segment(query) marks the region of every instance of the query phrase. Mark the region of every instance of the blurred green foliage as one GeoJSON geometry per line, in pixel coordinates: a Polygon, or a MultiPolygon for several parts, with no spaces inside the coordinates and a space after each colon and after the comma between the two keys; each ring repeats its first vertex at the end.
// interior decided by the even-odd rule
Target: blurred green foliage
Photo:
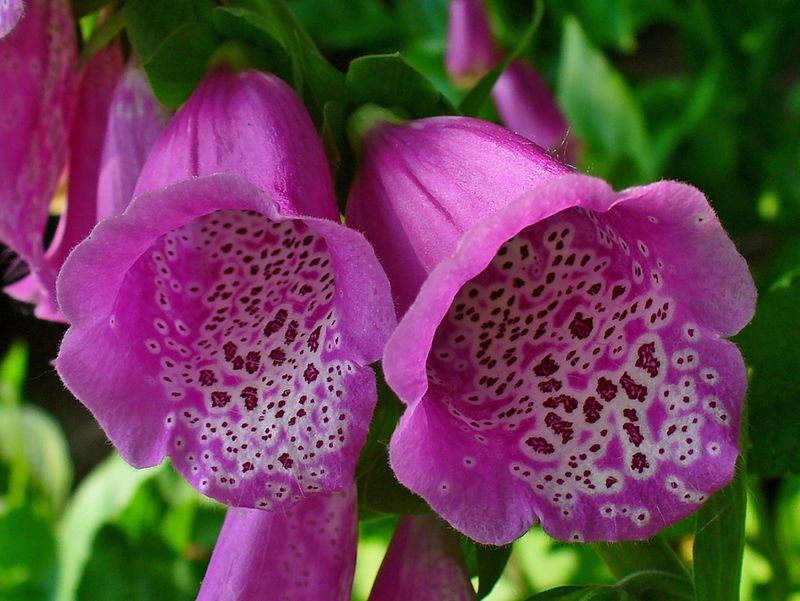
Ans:
{"type": "MultiPolygon", "coordinates": [[[[487,549],[464,540],[464,551],[478,590],[490,601],[533,599],[734,599],[775,601],[800,600],[800,426],[793,410],[800,398],[798,335],[800,325],[800,213],[800,3],[792,0],[546,0],[543,19],[533,36],[533,3],[510,0],[489,0],[493,31],[503,47],[520,53],[546,76],[581,145],[579,169],[605,178],[618,188],[663,177],[691,182],[705,192],[750,263],[762,294],[755,320],[738,338],[751,371],[747,459],[732,485],[714,497],[698,515],[672,527],[647,546],[593,548],[556,542],[536,527],[509,549],[487,549]],[[742,562],[741,587],[735,575],[742,562]]],[[[119,10],[103,21],[94,13],[109,2],[101,0],[72,0],[84,34],[84,58],[122,31],[139,55],[159,100],[174,109],[189,95],[208,67],[220,60],[270,69],[292,84],[305,101],[326,143],[343,203],[356,156],[346,134],[346,121],[363,103],[378,104],[414,117],[463,111],[495,119],[486,84],[473,91],[454,88],[443,71],[447,0],[289,0],[246,0],[219,3],[208,0],[128,0],[110,5],[119,10]]],[[[26,347],[15,344],[0,365],[0,598],[8,601],[194,599],[224,515],[223,509],[200,496],[166,466],[136,471],[114,454],[78,483],[72,483],[72,465],[61,428],[48,414],[24,401],[26,347]]],[[[425,503],[398,485],[387,465],[386,445],[401,409],[385,386],[358,470],[361,528],[354,600],[365,601],[397,519],[394,513],[429,511],[425,503]]]]}

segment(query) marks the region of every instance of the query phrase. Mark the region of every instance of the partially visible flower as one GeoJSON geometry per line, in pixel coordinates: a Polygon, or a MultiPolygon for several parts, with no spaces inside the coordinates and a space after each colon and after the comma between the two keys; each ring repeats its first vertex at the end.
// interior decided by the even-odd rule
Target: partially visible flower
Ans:
{"type": "Polygon", "coordinates": [[[531,140],[540,146],[550,151],[559,158],[569,163],[573,162],[576,154],[576,143],[569,134],[569,126],[555,101],[553,95],[544,79],[528,64],[520,60],[514,60],[501,75],[491,92],[501,119],[508,129],[531,140]]]}
{"type": "Polygon", "coordinates": [[[383,363],[386,380],[407,406],[390,444],[390,460],[397,477],[457,529],[479,542],[502,545],[518,537],[538,520],[555,537],[568,540],[642,539],[689,514],[732,477],[738,449],[739,420],[747,378],[738,348],[723,337],[736,333],[754,315],[755,289],[744,259],[738,254],[702,193],[689,185],[664,181],[616,193],[602,180],[575,174],[525,146],[519,137],[486,123],[464,118],[437,118],[400,125],[377,124],[363,139],[363,161],[348,203],[349,224],[366,232],[386,266],[401,309],[409,307],[387,345],[383,363]]]}
{"type": "MultiPolygon", "coordinates": [[[[532,66],[521,60],[514,60],[501,74],[492,91],[492,95],[502,122],[511,130],[529,139],[567,162],[573,162],[575,155],[575,142],[569,137],[569,128],[546,82],[532,66]]],[[[448,39],[446,53],[446,65],[448,74],[459,85],[466,87],[473,85],[499,63],[502,54],[495,48],[486,11],[482,0],[451,0],[449,7],[448,39]]]]}
{"type": "Polygon", "coordinates": [[[118,82],[111,101],[99,169],[97,201],[97,220],[122,213],[132,199],[137,180],[150,151],[167,120],[166,111],[158,103],[153,95],[143,70],[139,66],[129,65],[118,82]]]}
{"type": "MultiPolygon", "coordinates": [[[[0,103],[0,192],[0,241],[9,246],[35,274],[42,268],[45,262],[44,235],[50,204],[67,156],[67,142],[72,124],[72,111],[78,83],[78,63],[77,48],[68,0],[50,0],[43,2],[30,2],[13,31],[0,40],[0,89],[4,90],[0,103]]],[[[42,310],[50,316],[55,311],[50,301],[42,310]]],[[[29,284],[31,294],[35,294],[39,284],[31,280],[29,284]]],[[[19,2],[9,8],[19,18],[19,2]]]]}
{"type": "Polygon", "coordinates": [[[400,519],[370,595],[369,601],[404,601],[412,599],[416,601],[470,601],[476,598],[455,532],[451,530],[437,518],[430,516],[405,516],[400,519]]]}
{"type": "Polygon", "coordinates": [[[25,8],[22,0],[0,0],[0,39],[9,34],[16,26],[23,14],[25,8]]]}
{"type": "Polygon", "coordinates": [[[30,264],[31,274],[8,288],[6,292],[13,297],[36,305],[35,314],[41,319],[64,321],[55,298],[56,278],[69,252],[87,236],[97,222],[98,182],[102,149],[113,92],[124,67],[118,46],[112,45],[95,55],[87,64],[81,75],[76,109],[69,137],[66,202],[54,236],[40,262],[30,264]]]}
{"type": "Polygon", "coordinates": [[[156,464],[169,454],[175,467],[200,491],[230,505],[282,509],[312,494],[348,488],[376,401],[375,377],[368,364],[378,359],[395,322],[388,282],[365,238],[340,224],[325,156],[310,119],[296,95],[278,78],[260,73],[215,71],[207,77],[159,137],[137,184],[137,195],[123,215],[106,219],[71,253],[58,280],[59,302],[71,325],[62,344],[56,367],[68,388],[91,410],[125,459],[137,467],[156,464]]]}
{"type": "Polygon", "coordinates": [[[451,0],[449,6],[449,20],[446,51],[446,69],[451,78],[459,85],[470,88],[496,65],[500,57],[493,40],[482,0],[451,0]]]}
{"type": "Polygon", "coordinates": [[[259,600],[292,601],[350,601],[355,566],[357,537],[357,511],[355,486],[347,490],[327,495],[315,495],[298,503],[284,512],[271,512],[255,509],[229,508],[198,596],[197,601],[255,601],[259,600]]]}

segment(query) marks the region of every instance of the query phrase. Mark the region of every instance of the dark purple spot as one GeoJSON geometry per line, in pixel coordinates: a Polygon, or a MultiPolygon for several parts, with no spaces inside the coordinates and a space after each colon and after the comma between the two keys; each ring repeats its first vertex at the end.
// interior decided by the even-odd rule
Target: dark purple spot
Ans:
{"type": "Polygon", "coordinates": [[[644,439],[642,435],[638,426],[632,423],[627,423],[623,424],[623,428],[626,432],[631,443],[635,445],[636,447],[640,446],[644,439]]]}
{"type": "Polygon", "coordinates": [[[255,409],[257,405],[258,401],[258,397],[256,388],[252,387],[245,387],[242,391],[240,395],[244,401],[246,409],[251,410],[255,409]]]}
{"type": "Polygon", "coordinates": [[[585,339],[590,335],[593,329],[593,318],[590,316],[584,316],[582,312],[577,312],[569,326],[569,329],[573,337],[579,339],[585,339]]]}
{"type": "Polygon", "coordinates": [[[524,443],[531,448],[535,452],[541,454],[552,454],[555,450],[552,444],[542,437],[530,437],[524,443]]]}
{"type": "Polygon", "coordinates": [[[559,364],[552,359],[551,355],[547,354],[533,369],[535,375],[542,377],[547,377],[555,373],[560,368],[559,364]]]}
{"type": "Polygon", "coordinates": [[[620,383],[625,391],[629,399],[644,402],[647,393],[647,389],[644,385],[637,384],[627,372],[624,372],[622,377],[620,379],[620,383]]]}
{"type": "Polygon", "coordinates": [[[643,453],[635,453],[632,458],[631,463],[631,469],[638,471],[641,474],[645,469],[650,467],[646,457],[643,453]]]}
{"type": "Polygon", "coordinates": [[[600,418],[600,413],[602,409],[602,405],[597,401],[595,397],[591,396],[585,400],[582,409],[586,423],[596,423],[600,418]]]}
{"type": "Polygon", "coordinates": [[[543,404],[546,407],[554,409],[558,408],[559,405],[563,405],[566,412],[570,413],[576,409],[578,405],[578,401],[574,397],[567,395],[558,395],[547,399],[543,404]]]}
{"type": "Polygon", "coordinates": [[[650,342],[640,346],[637,352],[638,356],[635,366],[645,370],[651,377],[655,378],[658,374],[658,368],[660,367],[660,363],[655,356],[655,342],[650,342]]]}
{"type": "Polygon", "coordinates": [[[551,412],[545,416],[545,424],[555,433],[562,437],[562,444],[565,444],[573,438],[574,434],[572,423],[561,419],[558,414],[551,412]]]}
{"type": "Polygon", "coordinates": [[[311,383],[315,381],[319,374],[319,370],[315,367],[313,363],[309,363],[305,370],[303,375],[304,379],[307,383],[311,383]]]}
{"type": "Polygon", "coordinates": [[[213,371],[206,369],[202,369],[199,374],[199,381],[202,386],[211,386],[213,385],[218,381],[213,371]]]}
{"type": "Polygon", "coordinates": [[[608,402],[614,399],[618,391],[618,387],[610,380],[604,377],[599,377],[596,391],[601,398],[605,401],[608,402]]]}
{"type": "Polygon", "coordinates": [[[214,391],[211,396],[212,407],[224,407],[230,402],[231,398],[230,394],[223,391],[214,391]]]}

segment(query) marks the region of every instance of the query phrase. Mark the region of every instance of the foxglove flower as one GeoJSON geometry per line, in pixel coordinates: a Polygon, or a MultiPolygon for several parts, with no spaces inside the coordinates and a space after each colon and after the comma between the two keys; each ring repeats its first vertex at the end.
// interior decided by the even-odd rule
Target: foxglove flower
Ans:
{"type": "Polygon", "coordinates": [[[150,151],[167,120],[167,113],[155,99],[142,69],[131,64],[126,69],[113,93],[102,151],[98,181],[97,221],[123,212],[132,199],[137,180],[150,151]]]}
{"type": "Polygon", "coordinates": [[[531,140],[567,162],[573,162],[576,153],[575,142],[570,138],[568,125],[544,79],[528,64],[520,60],[515,60],[504,70],[492,90],[492,96],[503,124],[509,129],[531,140]]]}
{"type": "Polygon", "coordinates": [[[403,601],[411,599],[418,601],[470,601],[476,598],[464,561],[456,534],[433,516],[405,516],[400,519],[370,595],[369,601],[403,601]]]}
{"type": "Polygon", "coordinates": [[[397,477],[457,529],[479,542],[502,545],[520,536],[537,520],[555,537],[568,540],[642,539],[695,510],[710,494],[731,480],[736,459],[741,406],[746,384],[745,369],[738,348],[723,337],[736,333],[754,314],[755,290],[749,271],[700,191],[677,182],[661,182],[616,193],[602,180],[571,173],[515,135],[490,124],[464,118],[435,118],[402,125],[378,124],[364,137],[362,165],[348,202],[349,225],[365,231],[387,268],[401,310],[408,308],[386,347],[383,364],[387,381],[407,407],[390,443],[390,460],[397,477]]]}
{"type": "Polygon", "coordinates": [[[21,18],[24,11],[24,5],[22,0],[0,0],[0,39],[9,34],[15,27],[21,18]]]}
{"type": "Polygon", "coordinates": [[[349,486],[376,400],[374,373],[366,365],[378,359],[395,322],[387,280],[365,238],[339,224],[326,158],[307,113],[293,91],[276,77],[252,72],[235,74],[217,70],[204,81],[159,137],[137,183],[137,195],[123,215],[104,220],[68,258],[59,279],[59,301],[69,324],[56,365],[67,387],[90,409],[124,457],[137,468],[157,464],[168,454],[176,468],[203,493],[232,505],[263,508],[285,507],[312,493],[338,490],[349,486]]]}
{"type": "MultiPolygon", "coordinates": [[[[77,48],[68,0],[51,0],[46,2],[28,2],[23,15],[19,14],[19,2],[9,6],[11,12],[3,16],[3,23],[10,22],[9,14],[15,14],[19,19],[14,30],[0,40],[0,89],[4,90],[0,103],[0,139],[4,140],[0,148],[0,241],[14,250],[35,274],[44,268],[44,232],[48,217],[50,203],[66,159],[67,143],[72,123],[73,98],[78,85],[77,48]]],[[[33,278],[27,286],[31,295],[38,295],[39,284],[33,278]]],[[[42,311],[52,314],[54,310],[46,305],[42,311]]]]}
{"type": "Polygon", "coordinates": [[[281,601],[305,601],[309,600],[346,601],[350,600],[355,566],[357,538],[357,509],[355,487],[327,495],[316,495],[303,500],[284,512],[271,512],[255,509],[229,508],[198,597],[198,601],[244,601],[266,599],[281,601]]]}
{"type": "MultiPolygon", "coordinates": [[[[521,60],[514,60],[501,74],[492,90],[492,96],[503,124],[510,129],[552,152],[561,159],[571,163],[575,155],[575,143],[569,137],[568,126],[547,84],[533,67],[521,60]]],[[[496,50],[485,8],[481,0],[451,0],[449,7],[448,39],[446,55],[446,66],[448,74],[457,83],[472,85],[497,65],[502,55],[496,50]]]]}
{"type": "Polygon", "coordinates": [[[492,69],[499,60],[499,54],[495,47],[482,0],[451,0],[449,6],[449,19],[445,62],[447,72],[455,82],[466,87],[471,86],[492,69]]]}

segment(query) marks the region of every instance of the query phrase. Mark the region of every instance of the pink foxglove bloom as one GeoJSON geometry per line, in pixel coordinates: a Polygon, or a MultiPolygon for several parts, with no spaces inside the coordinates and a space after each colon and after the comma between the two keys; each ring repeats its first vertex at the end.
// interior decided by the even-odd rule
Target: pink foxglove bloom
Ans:
{"type": "Polygon", "coordinates": [[[9,34],[15,27],[21,18],[25,8],[22,0],[0,0],[0,39],[9,34]]]}
{"type": "Polygon", "coordinates": [[[132,199],[137,180],[149,153],[167,121],[166,111],[158,104],[149,86],[145,73],[141,68],[132,65],[127,67],[114,92],[109,111],[105,138],[102,149],[98,182],[97,215],[98,220],[122,213],[132,199]]]}
{"type": "Polygon", "coordinates": [[[357,538],[357,511],[355,487],[327,495],[316,495],[303,500],[284,512],[271,512],[257,509],[229,508],[198,597],[198,601],[255,601],[259,600],[292,601],[350,601],[355,566],[357,538]]]}
{"type": "Polygon", "coordinates": [[[448,73],[455,82],[466,87],[471,86],[492,69],[499,60],[499,54],[495,47],[482,0],[451,0],[449,6],[449,17],[445,63],[448,73]]]}
{"type": "Polygon", "coordinates": [[[206,79],[164,130],[144,166],[135,197],[123,215],[104,220],[69,257],[59,278],[59,302],[71,326],[63,341],[56,368],[69,388],[93,413],[123,456],[137,468],[157,464],[167,455],[191,483],[206,494],[231,505],[282,509],[310,494],[349,487],[376,400],[375,378],[368,364],[379,358],[395,320],[387,281],[367,240],[339,223],[326,159],[310,119],[292,89],[275,77],[255,72],[236,74],[218,71],[206,79]]]}
{"type": "Polygon", "coordinates": [[[370,595],[369,601],[403,601],[412,599],[416,601],[471,601],[476,598],[463,558],[457,535],[439,520],[430,516],[405,516],[400,519],[370,595]]]}
{"type": "Polygon", "coordinates": [[[454,527],[479,542],[502,545],[520,536],[537,520],[556,538],[575,541],[642,539],[690,513],[732,477],[738,447],[739,420],[746,383],[745,369],[738,348],[724,338],[738,332],[754,313],[755,289],[748,269],[701,192],[683,183],[661,182],[616,193],[602,180],[571,173],[525,140],[491,124],[464,118],[435,118],[401,125],[377,124],[363,139],[362,164],[348,203],[349,225],[366,232],[387,268],[403,317],[387,345],[383,365],[387,381],[407,407],[390,444],[390,461],[399,480],[422,497],[454,527]]]}
{"type": "Polygon", "coordinates": [[[556,103],[552,93],[544,79],[528,64],[517,59],[511,63],[501,75],[491,93],[502,121],[507,128],[531,140],[567,162],[572,162],[576,151],[575,142],[570,139],[567,122],[556,103]]]}
{"type": "MultiPolygon", "coordinates": [[[[28,266],[34,274],[46,270],[45,263],[44,233],[49,213],[49,206],[65,163],[72,119],[73,98],[78,85],[77,48],[68,0],[51,0],[44,2],[28,2],[14,30],[0,40],[0,89],[5,90],[0,100],[0,139],[4,140],[0,148],[0,241],[10,247],[28,266]]],[[[27,287],[31,296],[39,296],[40,285],[35,275],[23,287],[27,287]]],[[[43,313],[54,314],[54,298],[46,299],[43,313]]]]}
{"type": "MultiPolygon", "coordinates": [[[[527,138],[570,163],[575,158],[575,143],[568,138],[568,126],[546,82],[533,67],[521,60],[515,60],[506,68],[491,91],[502,123],[514,132],[527,138]]],[[[500,52],[496,50],[483,0],[451,0],[449,7],[448,35],[446,55],[446,71],[457,84],[472,85],[497,65],[501,58],[500,52]]]]}

